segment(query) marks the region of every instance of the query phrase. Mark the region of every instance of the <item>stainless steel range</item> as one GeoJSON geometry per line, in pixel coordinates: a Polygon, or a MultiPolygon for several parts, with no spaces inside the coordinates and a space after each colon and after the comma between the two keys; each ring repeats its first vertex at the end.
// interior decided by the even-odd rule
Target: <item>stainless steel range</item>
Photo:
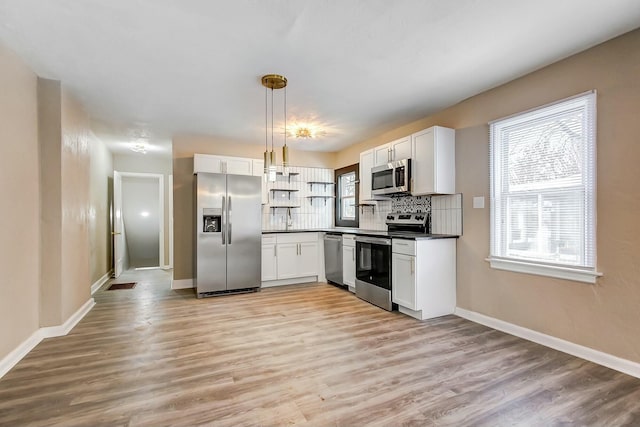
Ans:
{"type": "Polygon", "coordinates": [[[429,229],[429,215],[425,213],[390,213],[386,219],[388,230],[388,236],[356,236],[356,254],[357,254],[355,287],[357,296],[388,311],[395,309],[392,299],[392,263],[391,259],[392,249],[392,236],[403,237],[428,233],[429,229]]]}
{"type": "Polygon", "coordinates": [[[419,213],[391,213],[386,216],[386,222],[389,234],[398,234],[402,233],[411,234],[422,234],[429,233],[430,225],[430,214],[417,212],[419,213]]]}

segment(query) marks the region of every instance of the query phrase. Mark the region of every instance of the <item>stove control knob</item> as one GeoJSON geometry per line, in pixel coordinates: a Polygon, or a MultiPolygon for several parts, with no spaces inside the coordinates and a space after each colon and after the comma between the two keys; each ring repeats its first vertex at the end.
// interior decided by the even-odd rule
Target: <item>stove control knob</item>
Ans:
{"type": "Polygon", "coordinates": [[[394,216],[390,215],[387,215],[386,219],[389,220],[394,220],[394,216]]]}

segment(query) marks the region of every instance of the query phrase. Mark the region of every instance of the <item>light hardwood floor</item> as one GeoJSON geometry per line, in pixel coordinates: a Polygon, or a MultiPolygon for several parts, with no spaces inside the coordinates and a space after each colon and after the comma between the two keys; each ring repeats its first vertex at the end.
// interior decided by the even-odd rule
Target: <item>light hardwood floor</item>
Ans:
{"type": "Polygon", "coordinates": [[[398,313],[385,312],[332,285],[316,284],[264,289],[258,293],[197,300],[191,290],[170,291],[166,283],[143,281],[133,290],[99,291],[94,295],[98,304],[67,336],[43,341],[0,381],[0,425],[62,425],[66,426],[165,425],[265,426],[278,425],[325,426],[387,426],[618,425],[640,425],[640,380],[451,315],[423,323],[398,313]]]}

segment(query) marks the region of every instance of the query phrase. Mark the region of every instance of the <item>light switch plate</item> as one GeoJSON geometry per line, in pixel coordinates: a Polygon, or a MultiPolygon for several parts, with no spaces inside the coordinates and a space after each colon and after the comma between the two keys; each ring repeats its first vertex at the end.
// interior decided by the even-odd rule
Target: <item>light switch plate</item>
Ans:
{"type": "Polygon", "coordinates": [[[483,209],[485,204],[485,200],[484,196],[474,196],[473,199],[473,208],[476,209],[483,209]]]}

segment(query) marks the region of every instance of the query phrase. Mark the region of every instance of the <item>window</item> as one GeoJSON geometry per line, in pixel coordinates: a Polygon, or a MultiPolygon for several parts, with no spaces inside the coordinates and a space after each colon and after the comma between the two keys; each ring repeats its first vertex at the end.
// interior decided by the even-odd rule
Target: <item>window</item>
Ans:
{"type": "Polygon", "coordinates": [[[357,204],[358,187],[357,183],[358,169],[358,164],[335,170],[336,187],[335,226],[359,227],[357,204]]]}
{"type": "Polygon", "coordinates": [[[591,92],[490,123],[491,196],[491,267],[594,283],[597,275],[595,268],[595,92],[591,92]]]}

